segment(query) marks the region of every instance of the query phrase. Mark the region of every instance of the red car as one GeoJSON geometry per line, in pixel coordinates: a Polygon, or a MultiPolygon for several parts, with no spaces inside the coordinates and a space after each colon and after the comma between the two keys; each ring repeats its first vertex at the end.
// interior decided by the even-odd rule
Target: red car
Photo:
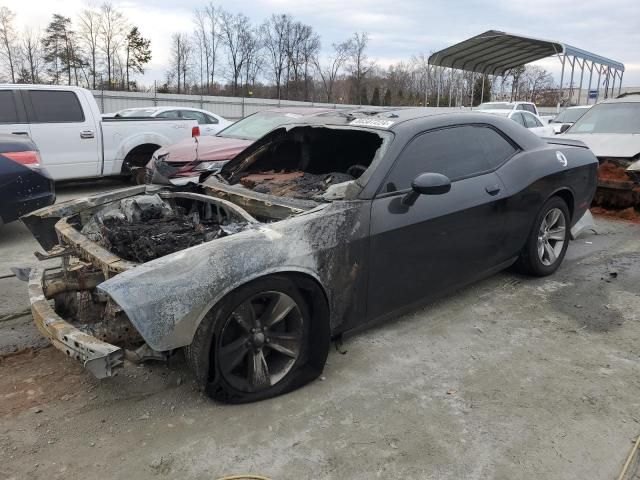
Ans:
{"type": "Polygon", "coordinates": [[[157,150],[147,165],[147,183],[158,179],[158,173],[161,178],[192,177],[204,172],[218,171],[223,165],[233,158],[256,140],[281,124],[303,117],[321,115],[334,109],[315,108],[281,108],[262,111],[246,117],[231,125],[216,135],[192,138],[180,142],[157,150]]]}

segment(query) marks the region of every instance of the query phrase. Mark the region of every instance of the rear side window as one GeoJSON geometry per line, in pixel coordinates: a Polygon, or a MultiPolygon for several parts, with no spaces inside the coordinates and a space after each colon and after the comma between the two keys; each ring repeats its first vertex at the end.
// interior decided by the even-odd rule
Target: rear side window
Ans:
{"type": "Polygon", "coordinates": [[[84,115],[79,101],[75,93],[70,91],[40,90],[30,90],[29,93],[34,118],[29,118],[32,123],[55,123],[84,122],[84,115]]]}
{"type": "Polygon", "coordinates": [[[169,119],[176,119],[180,118],[180,116],[179,111],[175,110],[171,111],[167,111],[160,113],[156,116],[156,118],[169,119]]]}
{"type": "Polygon", "coordinates": [[[527,128],[533,128],[542,126],[542,125],[537,119],[537,118],[532,115],[528,114],[523,114],[527,128]]]}
{"type": "Polygon", "coordinates": [[[530,104],[524,104],[524,110],[528,111],[535,114],[536,112],[534,106],[530,104]]]}
{"type": "Polygon", "coordinates": [[[523,114],[519,112],[515,113],[511,116],[511,118],[512,120],[524,127],[526,127],[526,125],[523,118],[523,114]]]}
{"type": "Polygon", "coordinates": [[[207,122],[207,118],[203,113],[195,111],[189,110],[182,110],[181,113],[182,118],[187,119],[197,120],[198,124],[206,124],[207,122]]]}
{"type": "Polygon", "coordinates": [[[446,175],[453,181],[477,175],[493,170],[502,164],[517,151],[515,147],[499,133],[489,127],[465,125],[423,133],[413,139],[400,155],[390,174],[385,187],[386,192],[408,189],[415,178],[422,173],[440,173],[446,175]]]}
{"type": "Polygon", "coordinates": [[[13,91],[9,90],[0,91],[0,123],[9,124],[19,123],[18,118],[17,109],[14,96],[13,91]]]}

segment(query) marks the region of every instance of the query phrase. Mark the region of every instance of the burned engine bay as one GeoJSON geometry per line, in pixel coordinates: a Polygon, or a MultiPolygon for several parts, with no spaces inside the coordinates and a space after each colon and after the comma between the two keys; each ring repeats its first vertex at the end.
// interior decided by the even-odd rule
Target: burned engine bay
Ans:
{"type": "Polygon", "coordinates": [[[133,196],[106,206],[99,210],[85,221],[78,215],[70,223],[85,236],[107,250],[125,260],[143,263],[200,244],[236,233],[248,227],[250,219],[244,218],[232,210],[222,207],[217,203],[193,199],[197,196],[207,198],[203,195],[163,192],[159,194],[133,196]]]}
{"type": "Polygon", "coordinates": [[[362,130],[304,126],[294,128],[273,138],[259,147],[240,162],[237,166],[222,173],[222,177],[232,185],[237,184],[255,192],[284,197],[309,200],[326,201],[342,197],[345,190],[369,168],[383,143],[383,138],[374,132],[362,130]]]}

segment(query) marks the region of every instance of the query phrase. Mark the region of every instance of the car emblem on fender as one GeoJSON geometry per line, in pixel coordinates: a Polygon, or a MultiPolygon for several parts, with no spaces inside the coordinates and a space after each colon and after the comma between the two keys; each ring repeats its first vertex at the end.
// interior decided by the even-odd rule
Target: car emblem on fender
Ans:
{"type": "Polygon", "coordinates": [[[559,162],[565,167],[567,166],[568,162],[568,161],[565,155],[561,152],[557,151],[556,153],[556,157],[559,162]]]}

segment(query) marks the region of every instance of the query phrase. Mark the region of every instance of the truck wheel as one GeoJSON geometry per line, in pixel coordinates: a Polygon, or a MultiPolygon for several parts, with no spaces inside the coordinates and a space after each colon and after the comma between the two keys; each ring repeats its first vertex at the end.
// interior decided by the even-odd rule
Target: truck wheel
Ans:
{"type": "Polygon", "coordinates": [[[551,197],[543,206],[537,216],[526,244],[516,264],[517,268],[523,273],[535,276],[546,276],[555,272],[563,261],[568,245],[570,237],[570,217],[566,202],[561,197],[551,197]]]}
{"type": "MultiPolygon", "coordinates": [[[[318,377],[323,369],[329,349],[329,336],[326,303],[323,298],[318,312],[312,311],[308,301],[297,287],[288,278],[281,276],[269,276],[252,282],[233,291],[208,313],[200,324],[192,343],[186,350],[186,356],[200,384],[211,398],[229,403],[245,403],[273,397],[293,390],[318,377]]],[[[316,307],[317,298],[311,301],[316,307]]]]}

